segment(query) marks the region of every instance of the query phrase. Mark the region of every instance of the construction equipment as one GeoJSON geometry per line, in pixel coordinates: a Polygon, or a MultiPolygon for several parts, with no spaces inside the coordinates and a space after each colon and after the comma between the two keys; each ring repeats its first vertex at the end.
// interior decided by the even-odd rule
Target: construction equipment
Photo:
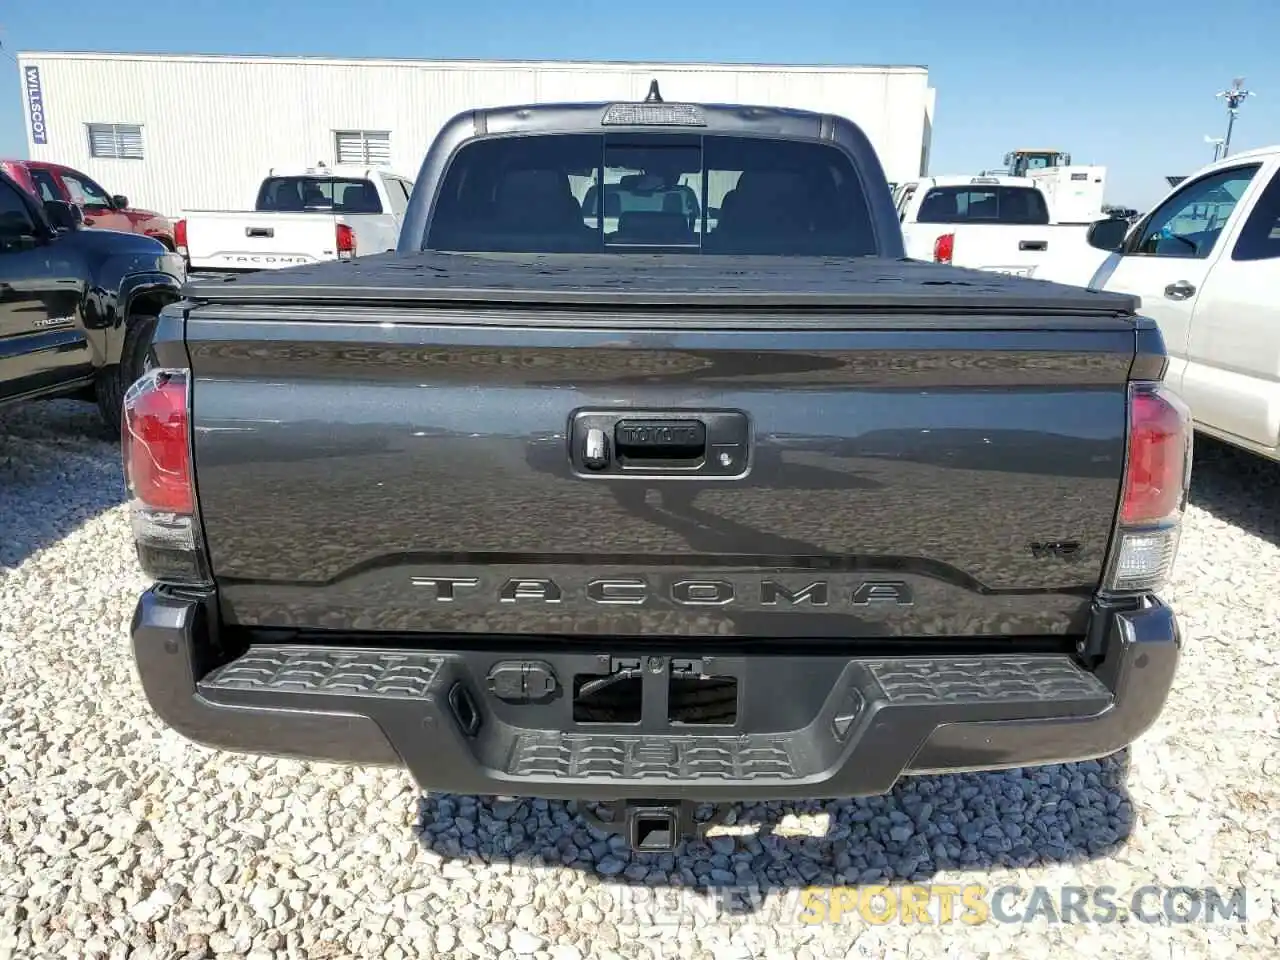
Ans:
{"type": "Polygon", "coordinates": [[[1073,165],[1071,154],[1055,149],[1018,149],[1005,154],[1004,161],[1008,175],[1031,179],[1046,195],[1053,221],[1062,224],[1085,224],[1104,218],[1103,205],[1105,187],[1106,167],[1096,165],[1073,165]]]}

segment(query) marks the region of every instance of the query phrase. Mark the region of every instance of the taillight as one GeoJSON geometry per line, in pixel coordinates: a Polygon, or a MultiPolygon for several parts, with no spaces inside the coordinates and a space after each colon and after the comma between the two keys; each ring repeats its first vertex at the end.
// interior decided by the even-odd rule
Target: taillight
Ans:
{"type": "Polygon", "coordinates": [[[1108,589],[1113,592],[1148,592],[1158,589],[1168,578],[1174,566],[1189,486],[1192,457],[1193,427],[1188,407],[1162,385],[1144,382],[1130,384],[1128,401],[1129,423],[1126,464],[1118,520],[1119,525],[1108,578],[1108,589]]]}
{"type": "Polygon", "coordinates": [[[207,584],[209,580],[197,520],[190,440],[189,379],[185,370],[150,369],[130,387],[124,398],[122,416],[122,454],[135,540],[142,570],[158,581],[183,584],[207,584]]]}
{"type": "Polygon", "coordinates": [[[934,244],[934,262],[951,264],[953,258],[955,237],[954,233],[946,233],[937,237],[934,244]]]}
{"type": "Polygon", "coordinates": [[[1121,510],[1121,522],[1127,525],[1160,522],[1180,512],[1185,491],[1184,480],[1190,424],[1184,406],[1171,395],[1159,390],[1131,390],[1131,397],[1127,471],[1121,510]]]}
{"type": "Polygon", "coordinates": [[[336,251],[339,259],[352,259],[356,254],[356,240],[355,233],[351,226],[339,222],[336,226],[336,251]]]}
{"type": "Polygon", "coordinates": [[[139,380],[124,401],[122,438],[127,485],[134,500],[147,508],[191,514],[194,508],[188,439],[186,372],[154,371],[139,380]]]}
{"type": "Polygon", "coordinates": [[[176,251],[185,257],[188,256],[187,227],[187,223],[185,219],[179,219],[174,226],[174,242],[176,251]]]}

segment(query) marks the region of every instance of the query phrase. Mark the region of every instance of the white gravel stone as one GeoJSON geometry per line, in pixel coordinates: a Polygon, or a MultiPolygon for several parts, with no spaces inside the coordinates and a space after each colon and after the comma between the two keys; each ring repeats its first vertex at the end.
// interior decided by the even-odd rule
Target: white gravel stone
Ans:
{"type": "Polygon", "coordinates": [[[540,937],[525,930],[517,928],[511,932],[509,939],[509,947],[518,956],[530,955],[540,950],[544,945],[545,941],[540,937]]]}
{"type": "Polygon", "coordinates": [[[130,539],[116,444],[98,428],[92,407],[65,401],[0,410],[0,957],[410,957],[438,955],[567,960],[654,957],[984,957],[1131,956],[1264,958],[1280,955],[1280,509],[1280,469],[1201,439],[1176,578],[1166,593],[1181,617],[1186,646],[1174,690],[1160,720],[1132,749],[1094,762],[995,773],[906,779],[884,798],[745,806],[724,833],[670,855],[635,855],[576,821],[566,805],[538,800],[434,796],[416,801],[405,773],[220,754],[194,745],[157,722],[137,687],[126,634],[135,601],[144,586],[130,539]],[[1247,923],[1142,924],[868,924],[856,919],[811,926],[760,912],[705,909],[691,917],[660,910],[673,885],[746,884],[759,890],[908,880],[999,886],[1112,887],[1121,898],[1149,883],[1250,888],[1247,923]],[[645,895],[650,923],[636,911],[645,895]]]}

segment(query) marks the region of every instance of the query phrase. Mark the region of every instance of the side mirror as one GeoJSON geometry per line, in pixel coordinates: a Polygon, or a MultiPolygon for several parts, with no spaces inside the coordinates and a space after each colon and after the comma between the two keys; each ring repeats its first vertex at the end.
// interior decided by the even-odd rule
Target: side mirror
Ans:
{"type": "Polygon", "coordinates": [[[1131,225],[1128,220],[1116,217],[1096,221],[1087,228],[1086,239],[1091,247],[1109,252],[1118,252],[1123,244],[1131,225]]]}
{"type": "Polygon", "coordinates": [[[113,209],[126,210],[129,206],[127,197],[122,195],[114,195],[110,198],[113,209]]]}
{"type": "Polygon", "coordinates": [[[47,218],[55,231],[64,232],[79,229],[83,224],[84,218],[82,209],[71,202],[49,200],[44,202],[43,206],[47,218]]]}

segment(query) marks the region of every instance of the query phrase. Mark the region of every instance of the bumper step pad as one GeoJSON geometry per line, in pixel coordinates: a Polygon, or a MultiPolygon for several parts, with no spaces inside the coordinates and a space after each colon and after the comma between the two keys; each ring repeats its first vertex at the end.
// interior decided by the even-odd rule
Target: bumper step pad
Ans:
{"type": "Polygon", "coordinates": [[[234,691],[250,694],[321,694],[339,696],[403,699],[423,698],[431,693],[444,661],[442,657],[424,653],[356,650],[335,648],[302,648],[279,646],[253,647],[241,658],[214,671],[200,682],[203,692],[234,691]]]}
{"type": "Polygon", "coordinates": [[[964,658],[910,658],[866,661],[866,667],[887,700],[896,705],[984,704],[1053,702],[1062,705],[1074,704],[1093,713],[1110,701],[1110,693],[1098,679],[1065,656],[976,656],[964,658]]]}
{"type": "Polygon", "coordinates": [[[790,737],[761,735],[740,737],[660,735],[648,736],[609,736],[542,731],[519,735],[506,772],[517,778],[550,779],[576,778],[665,781],[670,780],[704,780],[751,781],[759,779],[794,779],[799,765],[792,753],[793,742],[790,737]]]}

